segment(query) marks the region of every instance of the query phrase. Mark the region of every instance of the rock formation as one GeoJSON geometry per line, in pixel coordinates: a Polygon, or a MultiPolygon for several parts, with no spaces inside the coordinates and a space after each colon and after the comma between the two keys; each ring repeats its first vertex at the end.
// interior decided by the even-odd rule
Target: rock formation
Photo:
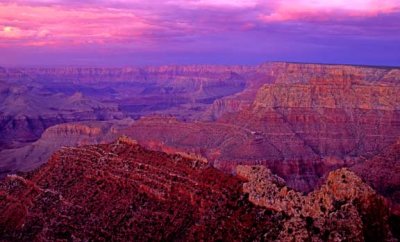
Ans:
{"type": "Polygon", "coordinates": [[[0,150],[18,148],[28,143],[36,141],[48,127],[62,123],[84,121],[115,120],[128,117],[135,118],[155,112],[173,114],[183,119],[198,117],[198,113],[202,111],[216,99],[234,94],[242,91],[246,84],[242,76],[235,72],[244,72],[244,67],[202,66],[167,66],[169,67],[127,68],[3,68],[0,72],[0,150]]]}
{"type": "MultiPolygon", "coordinates": [[[[48,130],[60,129],[63,135],[57,138],[57,132],[49,132],[36,141],[46,127],[62,122],[90,120],[112,120],[130,117],[138,121],[111,129],[106,125],[98,135],[92,135],[90,140],[101,142],[104,136],[112,138],[124,134],[137,140],[142,144],[157,147],[161,150],[178,150],[205,156],[216,168],[233,173],[238,164],[266,165],[275,173],[284,178],[290,187],[303,191],[311,191],[321,178],[331,170],[354,165],[361,157],[370,158],[400,138],[400,104],[399,68],[287,63],[266,63],[255,66],[171,66],[136,68],[46,68],[4,69],[0,74],[0,80],[7,80],[3,86],[0,82],[1,98],[11,95],[7,100],[20,100],[22,104],[28,103],[28,107],[35,107],[35,119],[23,110],[17,115],[6,116],[14,110],[11,101],[5,102],[0,132],[0,147],[8,149],[0,151],[0,158],[6,156],[7,167],[2,166],[3,173],[26,169],[22,160],[13,157],[28,157],[33,158],[27,163],[38,164],[45,162],[52,152],[60,146],[79,144],[67,141],[69,136],[61,125],[48,130]],[[41,148],[48,143],[54,144],[51,149],[41,148]],[[66,107],[58,111],[52,103],[66,107]],[[48,105],[46,100],[56,100],[48,105]],[[27,83],[28,89],[20,83],[27,83]],[[74,104],[63,105],[67,101],[74,104]]],[[[70,141],[80,142],[72,130],[70,141]]],[[[93,126],[104,126],[97,122],[91,121],[93,126]]]]}
{"type": "Polygon", "coordinates": [[[64,148],[54,154],[48,162],[35,171],[26,174],[10,175],[0,182],[0,240],[6,241],[87,240],[176,240],[180,241],[217,240],[240,241],[246,240],[265,241],[301,241],[305,240],[320,241],[339,241],[343,240],[358,241],[389,241],[393,239],[388,220],[389,211],[382,198],[350,171],[343,169],[330,173],[325,184],[315,191],[306,196],[287,188],[283,179],[276,176],[264,167],[238,166],[238,177],[226,174],[210,166],[206,160],[193,158],[176,154],[148,150],[142,147],[136,141],[124,136],[109,144],[87,145],[76,148],[64,148]]]}
{"type": "Polygon", "coordinates": [[[2,82],[0,78],[0,150],[21,147],[28,143],[36,141],[47,128],[60,123],[77,122],[75,121],[117,120],[123,118],[124,114],[120,111],[117,105],[106,103],[91,99],[80,92],[66,93],[57,93],[46,91],[46,87],[36,83],[31,83],[30,80],[24,80],[28,83],[18,83],[2,82]]]}
{"type": "Polygon", "coordinates": [[[117,131],[133,121],[129,119],[124,119],[126,120],[95,122],[87,122],[71,123],[55,125],[45,130],[40,139],[28,145],[19,148],[7,149],[0,151],[0,177],[4,176],[8,173],[15,173],[19,171],[29,171],[38,167],[50,158],[51,155],[58,150],[63,147],[93,144],[107,143],[112,141],[122,134],[117,131]]]}
{"type": "Polygon", "coordinates": [[[112,144],[85,146],[78,148],[65,148],[54,154],[48,163],[33,173],[24,176],[12,175],[0,183],[0,239],[5,240],[176,240],[184,241],[213,240],[252,240],[258,238],[273,239],[279,226],[279,214],[265,213],[264,210],[251,204],[241,192],[242,183],[240,179],[220,172],[202,161],[186,158],[182,156],[147,150],[139,146],[135,141],[125,138],[120,138],[112,144]]]}
{"type": "Polygon", "coordinates": [[[265,166],[237,166],[237,174],[249,181],[243,185],[243,191],[249,194],[249,200],[255,204],[269,209],[287,214],[289,218],[285,222],[278,238],[282,241],[289,241],[296,237],[296,241],[308,240],[313,241],[390,241],[394,240],[390,230],[389,219],[389,211],[382,197],[376,194],[372,188],[365,184],[353,173],[346,169],[341,169],[330,173],[322,186],[308,195],[304,195],[286,187],[283,179],[274,175],[265,166]]]}

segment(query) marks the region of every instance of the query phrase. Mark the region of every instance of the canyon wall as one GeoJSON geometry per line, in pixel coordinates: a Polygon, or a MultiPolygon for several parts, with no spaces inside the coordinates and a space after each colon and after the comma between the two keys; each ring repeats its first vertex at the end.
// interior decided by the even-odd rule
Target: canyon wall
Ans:
{"type": "MultiPolygon", "coordinates": [[[[177,66],[134,68],[102,68],[10,69],[3,71],[3,77],[17,83],[29,77],[31,89],[17,92],[22,94],[16,97],[25,101],[34,113],[41,113],[40,107],[47,107],[60,117],[65,117],[65,111],[74,118],[65,118],[56,122],[69,122],[84,117],[90,120],[110,120],[114,124],[116,119],[131,117],[136,120],[111,128],[102,128],[100,133],[88,139],[92,142],[109,141],[108,137],[125,134],[137,140],[142,144],[162,150],[174,150],[185,151],[207,157],[212,165],[222,170],[234,173],[237,164],[264,165],[285,179],[290,187],[303,191],[311,191],[318,183],[319,179],[333,169],[350,166],[374,156],[393,143],[400,137],[400,109],[399,68],[286,63],[268,63],[255,66],[177,66]],[[63,103],[74,99],[61,112],[50,103],[63,103]],[[96,105],[110,115],[95,116],[96,105]],[[87,110],[87,116],[79,114],[78,110],[87,110]],[[45,92],[48,96],[36,98],[45,92]],[[33,100],[43,100],[29,105],[33,100]],[[46,100],[52,100],[48,105],[46,100]]],[[[5,122],[3,147],[12,148],[0,151],[0,156],[8,161],[2,166],[3,174],[35,167],[30,165],[24,166],[23,157],[30,157],[29,164],[39,164],[45,162],[52,152],[64,145],[80,144],[74,133],[57,136],[57,132],[69,129],[57,125],[35,143],[27,143],[36,140],[48,125],[37,125],[32,120],[20,123],[12,119],[5,122]],[[16,137],[25,137],[25,143],[14,141],[16,137]]],[[[7,102],[5,114],[25,109],[15,108],[11,102],[7,102]]],[[[91,121],[83,125],[104,127],[101,123],[91,121]]],[[[11,93],[6,83],[2,93],[11,93]]]]}

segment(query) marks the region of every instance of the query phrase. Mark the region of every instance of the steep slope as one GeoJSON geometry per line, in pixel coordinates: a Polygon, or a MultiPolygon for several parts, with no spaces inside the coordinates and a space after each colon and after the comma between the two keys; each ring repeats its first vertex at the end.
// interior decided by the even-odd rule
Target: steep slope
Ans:
{"type": "MultiPolygon", "coordinates": [[[[252,129],[257,132],[263,133],[270,140],[274,140],[278,134],[281,139],[296,140],[303,142],[301,149],[310,149],[318,156],[336,156],[343,157],[347,155],[353,156],[377,151],[394,142],[400,134],[400,85],[397,81],[388,78],[391,71],[386,69],[337,66],[288,64],[284,70],[278,74],[273,84],[267,84],[260,88],[252,105],[249,109],[223,118],[223,122],[231,123],[252,129]]],[[[280,145],[278,140],[275,145],[280,145]]],[[[302,153],[300,149],[296,153],[302,153]]]]}
{"type": "MultiPolygon", "coordinates": [[[[258,135],[258,143],[266,143],[264,150],[270,151],[264,158],[266,164],[277,173],[285,178],[292,187],[308,192],[316,183],[317,179],[327,172],[339,166],[347,166],[353,163],[353,159],[359,156],[370,157],[396,141],[400,135],[400,87],[396,75],[399,69],[343,66],[291,64],[277,64],[274,83],[266,84],[260,88],[252,105],[244,110],[223,115],[217,122],[232,124],[249,130],[258,135]],[[340,163],[334,165],[335,160],[340,163]]],[[[260,164],[260,161],[249,160],[248,164],[260,164]]],[[[241,151],[246,153],[246,147],[241,151]]]]}
{"type": "Polygon", "coordinates": [[[133,122],[130,118],[125,120],[113,121],[91,122],[79,122],[55,125],[45,130],[40,139],[28,145],[19,148],[0,150],[0,178],[8,173],[14,173],[20,171],[29,171],[38,167],[48,160],[53,153],[63,147],[90,144],[98,144],[111,142],[123,134],[117,131],[133,122]]]}
{"type": "Polygon", "coordinates": [[[324,84],[335,82],[357,82],[365,84],[380,85],[380,84],[399,85],[399,79],[400,69],[398,68],[339,65],[306,64],[300,63],[270,62],[255,66],[252,70],[243,74],[247,81],[246,88],[241,92],[231,96],[216,100],[206,113],[206,118],[217,119],[226,114],[246,109],[252,104],[259,88],[266,84],[271,84],[315,83],[324,84]]]}
{"type": "MultiPolygon", "coordinates": [[[[98,102],[110,105],[117,104],[121,112],[136,119],[145,115],[136,122],[115,128],[114,133],[127,135],[148,146],[195,152],[208,158],[213,165],[222,170],[233,172],[238,164],[260,164],[268,166],[271,170],[284,178],[290,187],[303,191],[310,191],[326,173],[334,169],[353,165],[360,157],[371,157],[396,141],[400,134],[400,103],[399,68],[285,63],[268,63],[256,66],[177,66],[134,68],[79,68],[33,69],[15,70],[23,73],[32,76],[33,83],[48,81],[50,90],[69,90],[65,83],[69,81],[75,84],[96,86],[102,90],[79,86],[82,96],[75,94],[75,86],[68,95],[78,98],[87,95],[98,102]],[[224,97],[216,97],[219,92],[224,97]],[[159,114],[154,118],[153,113],[159,114]]],[[[58,141],[54,133],[51,138],[44,136],[42,141],[17,149],[10,149],[0,152],[0,157],[7,157],[8,170],[17,170],[27,167],[22,165],[23,157],[30,157],[36,165],[46,160],[35,157],[36,150],[47,150],[39,147],[51,142],[53,148],[75,144],[67,141],[68,133],[58,141]],[[21,157],[13,162],[13,157],[21,157]]],[[[8,143],[13,132],[9,132],[4,142],[8,143]]],[[[20,126],[16,125],[16,130],[26,133],[20,126]]],[[[49,149],[47,153],[47,158],[53,150],[49,149]]],[[[101,142],[101,138],[92,139],[101,142]]],[[[105,133],[112,132],[106,129],[105,133]]]]}
{"type": "Polygon", "coordinates": [[[378,196],[371,187],[365,184],[353,173],[346,169],[336,170],[328,175],[323,185],[318,189],[305,196],[286,187],[284,180],[274,175],[264,166],[237,166],[237,173],[249,181],[243,185],[244,192],[249,194],[249,200],[257,205],[276,211],[285,212],[290,218],[283,224],[283,229],[278,238],[283,241],[289,241],[294,237],[299,241],[389,241],[393,240],[389,223],[389,212],[382,197],[378,196]]]}
{"type": "Polygon", "coordinates": [[[0,183],[0,239],[8,241],[17,240],[29,241],[36,240],[176,240],[180,241],[217,240],[237,241],[250,240],[273,240],[310,239],[317,241],[341,239],[355,241],[372,241],[377,238],[381,241],[390,241],[392,237],[388,221],[388,210],[381,197],[352,173],[346,170],[340,170],[330,174],[325,185],[306,197],[284,187],[282,179],[273,175],[264,167],[255,167],[239,166],[238,172],[247,182],[238,177],[227,175],[209,166],[207,160],[190,158],[179,155],[147,150],[137,144],[137,142],[126,137],[122,137],[110,144],[84,146],[77,148],[65,148],[55,153],[46,164],[30,174],[9,176],[0,183]]]}
{"type": "Polygon", "coordinates": [[[369,159],[363,159],[353,166],[351,168],[356,174],[364,179],[367,183],[381,194],[390,199],[392,207],[393,212],[400,216],[400,140],[396,143],[388,147],[382,152],[375,156],[369,159]]]}
{"type": "Polygon", "coordinates": [[[179,155],[173,155],[147,150],[137,145],[135,141],[120,137],[118,141],[108,145],[86,146],[79,148],[66,148],[54,154],[47,164],[27,177],[10,176],[0,183],[0,234],[3,240],[36,240],[74,239],[83,240],[200,240],[250,240],[262,237],[265,233],[271,240],[279,224],[278,215],[264,214],[264,210],[251,205],[240,192],[242,183],[239,179],[222,173],[202,161],[185,158],[179,155]]]}

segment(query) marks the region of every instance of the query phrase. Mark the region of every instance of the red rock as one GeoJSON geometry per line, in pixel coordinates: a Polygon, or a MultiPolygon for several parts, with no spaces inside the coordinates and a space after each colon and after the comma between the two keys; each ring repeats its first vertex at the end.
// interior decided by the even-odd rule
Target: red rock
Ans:
{"type": "MultiPolygon", "coordinates": [[[[93,68],[25,69],[24,73],[34,79],[50,79],[71,80],[75,83],[96,83],[100,85],[107,79],[122,86],[118,93],[124,98],[120,102],[130,101],[141,104],[155,102],[155,107],[164,102],[168,108],[166,113],[175,114],[181,118],[194,121],[183,122],[169,117],[148,117],[114,128],[101,124],[101,135],[81,138],[72,132],[72,142],[68,142],[68,134],[64,135],[62,125],[49,130],[61,129],[61,139],[54,132],[44,133],[43,140],[19,149],[0,152],[0,158],[8,157],[3,170],[7,172],[34,167],[22,165],[24,156],[31,159],[26,163],[41,164],[58,146],[85,143],[108,141],[121,134],[128,135],[143,144],[165,150],[184,151],[206,157],[216,167],[225,171],[234,171],[238,164],[263,164],[285,179],[290,187],[303,191],[310,191],[326,173],[336,168],[350,166],[361,156],[370,157],[378,153],[387,146],[395,142],[400,135],[400,128],[398,68],[282,63],[267,63],[262,65],[245,67],[239,66],[172,66],[142,68],[93,68]],[[143,85],[148,82],[155,86],[125,91],[124,81],[143,85]],[[137,95],[143,92],[150,94],[144,100],[132,99],[133,94],[137,95]],[[200,99],[207,104],[197,105],[200,99]],[[223,98],[216,98],[216,94],[221,94],[223,98]],[[179,107],[181,100],[186,104],[179,107]]],[[[8,70],[7,78],[23,78],[16,71],[8,70]]],[[[33,122],[25,122],[17,128],[25,135],[30,132],[21,127],[33,122]]],[[[147,110],[139,113],[148,114],[154,111],[147,110]]]]}
{"type": "Polygon", "coordinates": [[[207,162],[174,154],[148,150],[138,145],[136,141],[123,136],[111,144],[89,145],[76,148],[64,148],[54,154],[47,164],[28,174],[12,175],[0,182],[0,239],[12,241],[17,240],[29,241],[66,240],[179,240],[183,241],[214,240],[240,241],[247,240],[266,241],[301,239],[318,241],[329,240],[349,240],[354,241],[371,240],[390,241],[392,235],[388,225],[388,210],[382,198],[350,171],[343,169],[331,173],[322,187],[306,196],[287,188],[283,179],[274,175],[263,166],[259,167],[238,166],[238,174],[245,179],[225,174],[210,166],[207,162]]]}
{"type": "Polygon", "coordinates": [[[303,195],[285,186],[282,179],[273,175],[265,166],[237,166],[237,173],[249,181],[243,185],[244,192],[249,194],[249,200],[255,204],[272,210],[286,213],[290,218],[284,222],[283,228],[277,240],[287,241],[296,238],[296,240],[327,241],[394,241],[389,222],[389,211],[382,197],[376,194],[372,188],[365,184],[353,173],[346,169],[337,170],[329,174],[321,187],[307,195],[303,195]]]}
{"type": "Polygon", "coordinates": [[[241,192],[242,181],[235,177],[224,174],[201,161],[187,158],[182,156],[147,150],[137,145],[135,141],[123,137],[111,144],[86,146],[79,148],[65,148],[54,154],[49,162],[36,171],[24,177],[13,175],[0,182],[0,238],[7,240],[55,240],[59,239],[92,240],[182,240],[186,241],[211,240],[250,240],[263,237],[273,239],[280,223],[278,214],[267,214],[264,209],[258,208],[247,201],[241,192]]]}
{"type": "Polygon", "coordinates": [[[388,147],[382,152],[371,158],[367,159],[362,159],[358,161],[358,163],[351,167],[351,170],[355,172],[359,176],[363,178],[367,183],[381,194],[388,198],[390,202],[392,211],[394,213],[398,216],[400,216],[400,142],[398,142],[388,147]]]}

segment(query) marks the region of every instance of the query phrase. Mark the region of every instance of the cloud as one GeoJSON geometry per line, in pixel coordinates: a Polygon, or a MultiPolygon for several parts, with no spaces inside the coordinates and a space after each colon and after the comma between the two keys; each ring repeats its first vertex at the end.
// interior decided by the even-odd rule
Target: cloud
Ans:
{"type": "Polygon", "coordinates": [[[23,35],[21,29],[15,27],[9,26],[3,26],[0,31],[0,38],[18,38],[22,36],[23,35]]]}
{"type": "Polygon", "coordinates": [[[381,14],[388,14],[396,12],[400,12],[400,1],[396,0],[354,0],[350,1],[346,0],[316,0],[312,1],[306,0],[279,0],[269,6],[271,9],[269,13],[262,13],[259,18],[266,22],[301,20],[325,21],[337,18],[366,17],[372,17],[381,14]]]}
{"type": "Polygon", "coordinates": [[[68,8],[64,6],[34,6],[15,4],[0,4],[0,23],[5,23],[0,34],[0,39],[19,39],[18,44],[28,45],[39,42],[44,43],[47,41],[50,44],[74,44],[97,43],[125,41],[137,38],[149,29],[153,28],[152,24],[129,11],[121,9],[83,8],[68,8]]]}
{"type": "MultiPolygon", "coordinates": [[[[95,59],[99,56],[114,56],[119,53],[125,56],[134,53],[141,53],[141,57],[163,55],[173,59],[175,54],[181,56],[201,53],[203,60],[209,57],[212,61],[213,54],[249,53],[259,55],[272,51],[274,55],[286,52],[288,57],[294,51],[309,48],[310,52],[314,48],[334,48],[335,52],[350,41],[365,41],[364,50],[375,40],[377,45],[384,46],[386,42],[394,43],[400,39],[400,0],[212,0],[71,0],[2,0],[0,4],[0,43],[3,59],[9,59],[16,50],[23,54],[29,50],[33,53],[65,53],[66,58],[72,59],[78,53],[84,59],[86,52],[90,59],[95,59]],[[9,50],[9,56],[3,55],[5,49],[9,50]]],[[[394,55],[400,52],[391,46],[390,53],[394,55]]]]}
{"type": "Polygon", "coordinates": [[[210,7],[235,8],[247,8],[254,7],[258,5],[260,1],[258,0],[169,0],[171,1],[166,1],[167,4],[171,4],[176,5],[190,7],[210,7]]]}

